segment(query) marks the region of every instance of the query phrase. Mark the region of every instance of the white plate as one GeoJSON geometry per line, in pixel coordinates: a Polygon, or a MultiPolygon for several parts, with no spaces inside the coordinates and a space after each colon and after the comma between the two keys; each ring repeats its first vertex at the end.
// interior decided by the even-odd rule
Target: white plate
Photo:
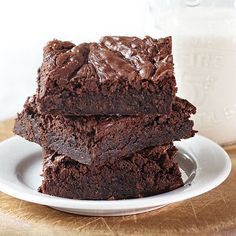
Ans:
{"type": "Polygon", "coordinates": [[[179,151],[177,159],[182,172],[185,184],[183,187],[170,192],[148,197],[138,199],[120,200],[109,200],[105,201],[95,200],[75,200],[55,197],[39,193],[37,189],[40,185],[42,180],[40,176],[42,169],[41,149],[37,144],[31,143],[17,136],[0,143],[0,191],[17,198],[31,202],[49,206],[62,211],[83,215],[106,216],[129,215],[150,211],[161,207],[165,205],[194,197],[204,193],[214,188],[223,182],[229,174],[231,169],[231,163],[230,159],[224,150],[219,146],[210,140],[197,134],[194,138],[175,143],[179,151]]]}

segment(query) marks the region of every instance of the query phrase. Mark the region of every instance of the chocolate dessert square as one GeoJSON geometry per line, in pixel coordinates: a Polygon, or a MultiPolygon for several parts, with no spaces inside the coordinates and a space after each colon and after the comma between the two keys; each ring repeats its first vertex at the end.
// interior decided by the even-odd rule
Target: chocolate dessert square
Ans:
{"type": "Polygon", "coordinates": [[[172,103],[176,92],[176,83],[173,70],[172,48],[171,37],[164,38],[157,40],[147,36],[143,40],[136,37],[114,37],[106,36],[98,43],[84,43],[77,46],[70,42],[64,41],[54,40],[48,43],[44,49],[44,57],[43,62],[38,74],[38,81],[37,100],[41,113],[79,116],[104,115],[108,116],[115,115],[124,115],[167,114],[171,112],[172,103]]]}
{"type": "Polygon", "coordinates": [[[172,111],[169,115],[151,115],[131,117],[127,116],[121,117],[102,117],[98,116],[86,117],[67,117],[41,114],[37,109],[37,103],[35,97],[31,97],[26,103],[22,112],[18,116],[15,123],[14,132],[28,140],[40,144],[43,148],[55,151],[59,154],[63,154],[83,164],[90,164],[93,160],[97,158],[103,161],[113,157],[117,158],[130,155],[146,148],[169,143],[178,140],[194,136],[193,125],[193,121],[189,120],[191,114],[195,113],[195,107],[185,100],[178,98],[173,102],[172,111]]]}
{"type": "Polygon", "coordinates": [[[74,199],[112,200],[119,199],[124,199],[144,197],[153,195],[173,190],[183,185],[183,183],[178,165],[175,161],[176,149],[172,144],[149,148],[122,158],[111,158],[102,163],[97,159],[90,165],[84,165],[68,157],[49,150],[44,150],[43,155],[44,160],[43,169],[43,175],[44,179],[39,191],[43,193],[55,196],[74,199]]]}

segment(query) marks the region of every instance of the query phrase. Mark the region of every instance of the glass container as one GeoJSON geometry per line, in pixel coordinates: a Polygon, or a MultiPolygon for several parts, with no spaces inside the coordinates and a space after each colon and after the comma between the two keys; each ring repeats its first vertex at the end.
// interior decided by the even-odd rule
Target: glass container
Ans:
{"type": "Polygon", "coordinates": [[[193,118],[195,124],[195,128],[201,134],[213,140],[222,145],[232,144],[236,142],[236,16],[235,1],[230,0],[149,0],[149,6],[153,27],[152,36],[157,37],[171,35],[173,42],[173,52],[175,67],[175,72],[178,88],[178,96],[188,99],[192,103],[197,107],[197,113],[193,118]]]}

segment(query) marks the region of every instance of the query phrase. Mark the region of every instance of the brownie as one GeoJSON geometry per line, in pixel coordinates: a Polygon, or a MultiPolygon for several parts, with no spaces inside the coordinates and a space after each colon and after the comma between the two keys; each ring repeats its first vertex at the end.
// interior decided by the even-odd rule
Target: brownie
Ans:
{"type": "Polygon", "coordinates": [[[70,42],[64,41],[54,40],[48,43],[44,49],[44,56],[42,65],[38,73],[38,79],[37,100],[41,113],[52,114],[83,116],[92,115],[130,115],[161,114],[170,114],[173,100],[176,93],[176,83],[173,71],[172,46],[171,37],[164,38],[157,40],[148,36],[143,39],[135,37],[114,37],[106,36],[98,43],[83,43],[77,46],[70,42]]]}
{"type": "Polygon", "coordinates": [[[153,195],[173,190],[183,185],[183,183],[178,165],[174,160],[177,150],[171,143],[170,145],[160,146],[143,150],[127,157],[107,159],[104,163],[94,160],[91,165],[84,165],[68,157],[49,150],[44,150],[43,155],[44,160],[43,169],[43,175],[44,179],[39,191],[43,193],[55,196],[74,199],[82,199],[105,200],[137,198],[153,195]]]}
{"type": "Polygon", "coordinates": [[[131,117],[130,116],[114,117],[104,117],[100,116],[84,117],[70,117],[40,114],[37,109],[37,105],[35,97],[32,98],[27,100],[23,111],[18,116],[15,123],[14,132],[28,140],[40,144],[43,148],[55,151],[59,154],[63,154],[83,164],[90,164],[97,157],[101,162],[111,158],[117,158],[127,156],[146,148],[169,143],[173,141],[194,136],[193,125],[193,121],[189,120],[190,115],[195,113],[195,107],[185,100],[178,98],[173,102],[171,115],[151,115],[131,117]]]}

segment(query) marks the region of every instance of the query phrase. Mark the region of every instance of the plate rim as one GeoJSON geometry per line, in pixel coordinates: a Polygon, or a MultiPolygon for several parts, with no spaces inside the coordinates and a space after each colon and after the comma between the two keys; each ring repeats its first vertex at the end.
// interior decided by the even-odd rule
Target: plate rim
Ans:
{"type": "MultiPolygon", "coordinates": [[[[27,201],[33,203],[55,207],[60,208],[70,209],[87,210],[109,211],[118,210],[127,210],[138,209],[147,207],[154,207],[160,205],[164,205],[181,201],[194,197],[198,196],[211,190],[215,188],[225,181],[228,176],[229,176],[232,166],[230,158],[223,148],[209,139],[198,134],[192,138],[178,142],[176,146],[181,146],[181,143],[185,142],[189,142],[189,140],[198,139],[212,145],[220,151],[225,158],[225,165],[221,172],[218,176],[214,181],[201,189],[188,191],[191,186],[184,186],[177,189],[169,192],[147,197],[141,198],[132,199],[116,200],[79,200],[56,197],[40,193],[35,190],[33,190],[28,187],[28,191],[27,194],[19,191],[7,185],[7,182],[2,179],[0,174],[0,191],[5,193],[16,198],[27,201]],[[169,199],[174,197],[168,195],[174,195],[175,199],[171,201],[169,199]]],[[[18,136],[14,136],[0,143],[0,154],[2,147],[10,145],[20,142],[32,145],[38,145],[25,140],[18,136]]],[[[1,157],[0,162],[1,164],[1,157]]]]}

